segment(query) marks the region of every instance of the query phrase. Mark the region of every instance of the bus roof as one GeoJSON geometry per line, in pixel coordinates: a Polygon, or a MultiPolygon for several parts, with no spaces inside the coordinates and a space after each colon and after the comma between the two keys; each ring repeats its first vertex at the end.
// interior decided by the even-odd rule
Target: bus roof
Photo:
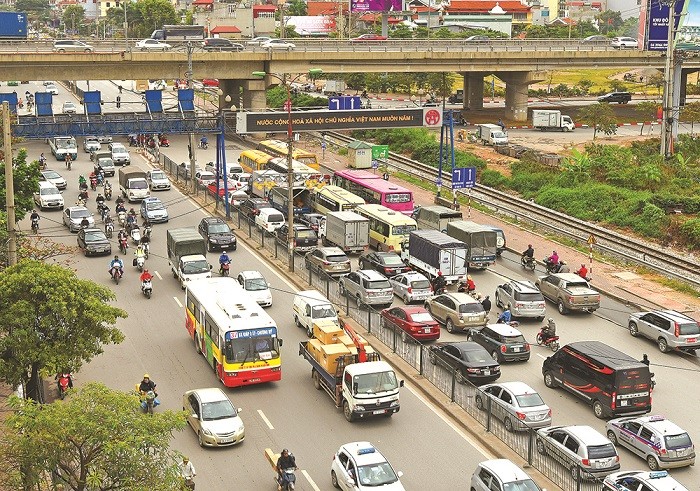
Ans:
{"type": "Polygon", "coordinates": [[[398,193],[408,193],[412,195],[412,191],[395,183],[387,181],[372,173],[362,170],[347,170],[345,171],[336,171],[334,175],[346,178],[354,182],[360,182],[365,187],[370,190],[385,194],[398,193]]]}
{"type": "Polygon", "coordinates": [[[377,218],[393,226],[404,225],[412,225],[417,226],[416,221],[412,218],[399,212],[387,208],[378,204],[364,204],[356,207],[354,211],[362,215],[377,218]]]}
{"type": "MultiPolygon", "coordinates": [[[[292,160],[292,166],[293,172],[297,173],[301,173],[318,174],[319,172],[305,164],[297,160],[292,160]]],[[[284,157],[274,157],[267,163],[277,165],[284,169],[285,174],[287,172],[288,166],[287,159],[284,157]]]]}
{"type": "Polygon", "coordinates": [[[219,277],[199,280],[188,283],[187,296],[191,296],[198,300],[205,311],[222,330],[244,330],[265,327],[276,326],[275,322],[239,284],[234,278],[219,277]]]}
{"type": "MultiPolygon", "coordinates": [[[[265,147],[270,147],[275,148],[284,153],[288,152],[288,147],[286,142],[279,140],[262,140],[258,145],[258,150],[264,151],[265,147]]],[[[313,153],[297,148],[293,148],[293,155],[297,156],[308,155],[313,155],[313,153]]]]}
{"type": "Polygon", "coordinates": [[[344,201],[350,204],[360,205],[365,204],[365,200],[358,196],[338,186],[332,185],[326,185],[320,188],[317,188],[316,192],[321,195],[325,195],[329,197],[332,197],[339,201],[344,201]]]}
{"type": "Polygon", "coordinates": [[[264,152],[260,150],[246,150],[241,152],[240,156],[246,156],[252,159],[256,162],[261,163],[265,163],[271,161],[275,157],[264,152]]]}
{"type": "Polygon", "coordinates": [[[335,171],[335,175],[349,178],[353,180],[376,179],[380,179],[381,176],[365,170],[350,169],[341,170],[335,171]]]}

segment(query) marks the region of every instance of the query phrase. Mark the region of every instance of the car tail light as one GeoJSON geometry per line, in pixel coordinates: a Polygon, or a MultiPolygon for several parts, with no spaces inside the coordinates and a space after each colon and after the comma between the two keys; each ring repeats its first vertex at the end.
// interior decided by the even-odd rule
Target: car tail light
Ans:
{"type": "Polygon", "coordinates": [[[590,460],[588,459],[582,459],[582,465],[585,466],[590,466],[590,460]]]}
{"type": "Polygon", "coordinates": [[[548,417],[551,417],[552,415],[552,411],[550,408],[548,411],[548,417]]]}
{"type": "Polygon", "coordinates": [[[505,345],[501,345],[500,351],[503,353],[505,353],[507,350],[507,346],[505,345]]]}
{"type": "Polygon", "coordinates": [[[521,412],[516,412],[516,415],[519,420],[525,420],[526,418],[526,414],[521,412]]]}
{"type": "Polygon", "coordinates": [[[392,268],[386,267],[384,269],[385,273],[388,273],[392,271],[392,268]]]}
{"type": "Polygon", "coordinates": [[[393,245],[390,245],[388,249],[390,251],[394,251],[394,249],[393,245]]]}
{"type": "Polygon", "coordinates": [[[526,351],[530,351],[530,344],[528,343],[525,344],[525,349],[526,351]]]}
{"type": "Polygon", "coordinates": [[[412,293],[412,287],[408,287],[407,291],[408,293],[412,293]]]}
{"type": "Polygon", "coordinates": [[[674,322],[674,335],[675,337],[679,337],[680,335],[680,325],[676,322],[674,322]]]}
{"type": "Polygon", "coordinates": [[[474,368],[467,368],[467,372],[470,373],[479,373],[480,369],[474,368]]]}
{"type": "Polygon", "coordinates": [[[613,409],[613,411],[616,407],[616,401],[617,393],[615,392],[612,393],[611,402],[611,409],[613,409]]]}
{"type": "Polygon", "coordinates": [[[331,264],[331,262],[326,260],[323,260],[323,264],[327,266],[331,264]]]}

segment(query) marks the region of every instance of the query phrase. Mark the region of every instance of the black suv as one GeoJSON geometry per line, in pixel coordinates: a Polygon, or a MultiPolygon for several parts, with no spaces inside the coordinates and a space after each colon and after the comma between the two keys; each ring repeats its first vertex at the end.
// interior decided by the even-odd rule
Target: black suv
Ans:
{"type": "MultiPolygon", "coordinates": [[[[301,252],[307,252],[315,249],[318,245],[318,238],[316,232],[307,226],[299,224],[293,224],[294,242],[294,250],[301,252]]],[[[286,223],[278,228],[275,233],[279,242],[286,245],[288,240],[289,227],[286,223]]]]}
{"type": "Polygon", "coordinates": [[[625,104],[631,101],[631,94],[628,92],[611,92],[602,96],[598,97],[598,102],[605,102],[612,103],[625,104]]]}
{"type": "Polygon", "coordinates": [[[237,241],[228,224],[223,219],[215,217],[207,217],[202,219],[199,225],[198,230],[201,236],[207,240],[207,246],[209,251],[220,250],[236,250],[237,245],[237,241]]]}
{"type": "Polygon", "coordinates": [[[273,208],[273,206],[266,200],[262,198],[249,198],[242,202],[239,209],[239,213],[243,215],[247,220],[252,221],[254,220],[260,209],[267,208],[273,208]]]}
{"type": "Polygon", "coordinates": [[[244,47],[243,45],[238,43],[234,43],[228,39],[222,38],[206,38],[202,43],[202,48],[207,51],[243,51],[244,47]]]}

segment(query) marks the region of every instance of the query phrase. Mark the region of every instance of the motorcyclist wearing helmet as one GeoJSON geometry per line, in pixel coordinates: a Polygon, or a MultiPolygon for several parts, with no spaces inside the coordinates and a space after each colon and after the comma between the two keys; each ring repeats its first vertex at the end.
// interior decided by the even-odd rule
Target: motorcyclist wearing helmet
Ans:
{"type": "Polygon", "coordinates": [[[279,477],[278,480],[278,490],[281,490],[283,485],[286,484],[286,476],[284,472],[285,469],[289,469],[291,468],[295,470],[298,469],[295,461],[295,457],[286,448],[283,449],[279,458],[277,462],[276,469],[279,477]]]}
{"type": "Polygon", "coordinates": [[[111,276],[114,276],[118,272],[123,273],[123,263],[121,259],[120,259],[118,255],[115,255],[113,259],[111,261],[109,267],[109,271],[111,276]]]}
{"type": "Polygon", "coordinates": [[[550,339],[556,336],[556,325],[554,319],[550,317],[547,324],[542,328],[542,332],[545,339],[546,340],[550,339]]]}
{"type": "Polygon", "coordinates": [[[557,269],[557,273],[569,273],[571,272],[570,268],[566,262],[562,260],[559,264],[559,268],[557,269]]]}
{"type": "Polygon", "coordinates": [[[534,257],[535,251],[532,245],[533,244],[528,244],[528,248],[521,254],[522,258],[534,259],[534,257]]]}
{"type": "Polygon", "coordinates": [[[134,251],[135,257],[135,259],[138,259],[140,257],[145,259],[145,250],[143,246],[144,245],[139,244],[136,248],[135,253],[134,251]]]}
{"type": "Polygon", "coordinates": [[[98,193],[98,196],[96,197],[96,201],[98,208],[99,208],[104,205],[105,201],[105,197],[101,194],[103,193],[98,193]]]}
{"type": "Polygon", "coordinates": [[[222,253],[219,258],[220,270],[222,270],[224,265],[226,264],[230,264],[230,259],[228,255],[227,256],[227,251],[223,250],[222,253]]]}
{"type": "Polygon", "coordinates": [[[148,269],[144,269],[144,270],[140,276],[140,281],[143,283],[149,281],[151,281],[153,277],[149,271],[148,269]]]}
{"type": "Polygon", "coordinates": [[[498,317],[497,322],[498,323],[503,323],[507,324],[511,322],[512,316],[510,311],[507,307],[502,314],[498,317]]]}
{"type": "Polygon", "coordinates": [[[154,391],[155,393],[156,383],[151,380],[149,375],[148,374],[144,374],[143,378],[139,385],[139,391],[143,393],[146,393],[150,391],[154,391]]]}
{"type": "Polygon", "coordinates": [[[442,273],[442,271],[438,271],[438,275],[434,278],[433,284],[433,288],[436,294],[437,293],[441,292],[445,289],[446,285],[446,281],[442,273]]]}

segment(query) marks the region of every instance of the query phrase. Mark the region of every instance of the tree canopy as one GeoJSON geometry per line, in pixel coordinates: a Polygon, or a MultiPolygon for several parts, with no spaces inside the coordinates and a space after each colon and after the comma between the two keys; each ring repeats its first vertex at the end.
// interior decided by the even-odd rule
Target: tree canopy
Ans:
{"type": "Polygon", "coordinates": [[[80,30],[83,25],[85,21],[85,10],[82,5],[75,4],[77,5],[69,5],[63,8],[62,20],[65,26],[69,27],[71,31],[76,33],[80,30]]]}
{"type": "MultiPolygon", "coordinates": [[[[21,148],[13,159],[13,172],[15,207],[16,220],[19,221],[23,219],[27,212],[33,209],[33,194],[38,187],[40,173],[38,161],[27,163],[27,149],[21,148]]],[[[4,160],[0,164],[0,211],[6,212],[6,194],[5,165],[4,160]]]]}
{"type": "Polygon", "coordinates": [[[10,403],[13,413],[7,420],[0,452],[13,489],[54,489],[51,485],[62,484],[65,489],[77,491],[94,490],[170,491],[179,488],[176,455],[169,447],[173,432],[182,430],[186,424],[184,412],[158,411],[151,416],[142,413],[137,395],[112,390],[99,383],[91,383],[69,393],[66,399],[52,404],[40,405],[33,401],[12,397],[10,403]]]}
{"type": "Polygon", "coordinates": [[[83,364],[102,352],[104,344],[120,343],[125,337],[114,325],[119,318],[125,318],[128,313],[107,303],[115,298],[114,293],[108,288],[78,277],[75,272],[61,266],[46,264],[39,261],[26,260],[4,270],[0,274],[0,337],[0,380],[12,386],[26,385],[28,397],[43,403],[43,397],[40,390],[40,371],[45,370],[51,373],[68,370],[77,371],[83,364]]]}
{"type": "Polygon", "coordinates": [[[599,130],[607,135],[611,135],[617,133],[617,121],[614,113],[609,103],[603,102],[597,103],[582,107],[578,112],[578,120],[582,123],[593,127],[594,131],[593,137],[594,141],[599,130]]]}
{"type": "MultiPolygon", "coordinates": [[[[129,37],[137,38],[150,36],[153,30],[161,29],[163,25],[174,25],[180,23],[180,18],[171,2],[167,0],[139,0],[136,2],[130,2],[123,4],[127,6],[127,12],[128,31],[129,37]]],[[[124,20],[124,12],[123,7],[112,7],[107,12],[107,18],[110,23],[118,29],[122,28],[124,20]]]]}

